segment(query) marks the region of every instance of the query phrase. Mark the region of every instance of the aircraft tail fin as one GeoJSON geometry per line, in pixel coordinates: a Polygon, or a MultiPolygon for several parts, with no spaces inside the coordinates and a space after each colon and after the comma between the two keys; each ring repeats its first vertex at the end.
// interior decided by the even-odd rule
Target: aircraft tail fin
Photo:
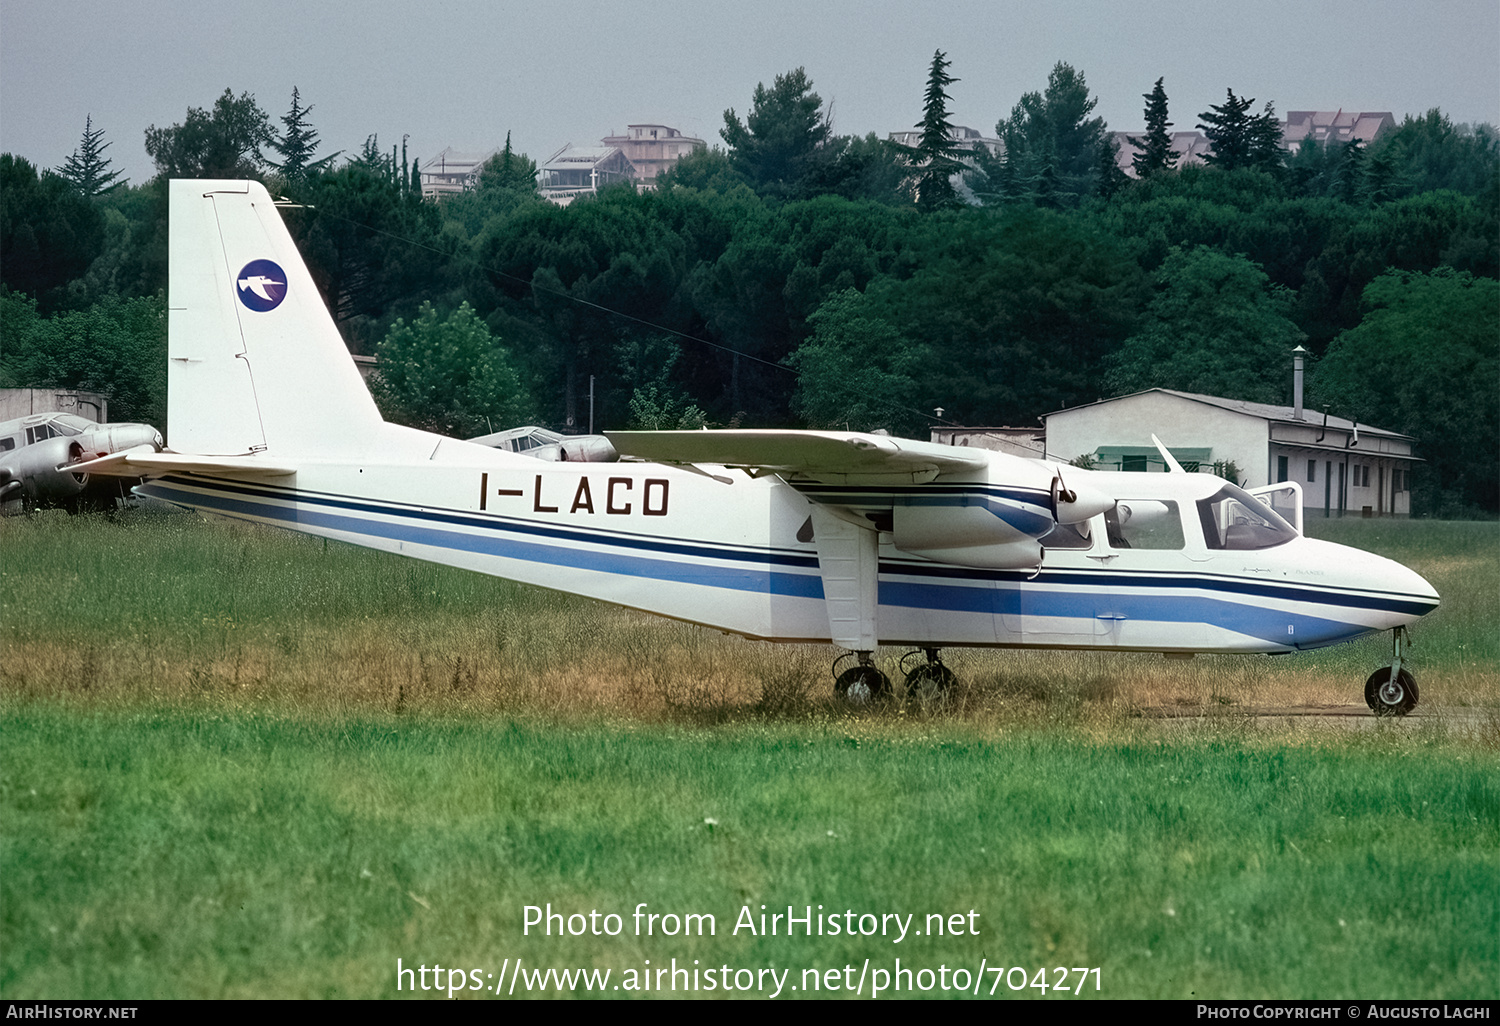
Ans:
{"type": "Polygon", "coordinates": [[[175,452],[208,455],[237,455],[256,452],[288,456],[360,453],[374,444],[383,421],[272,199],[260,182],[175,180],[170,182],[168,443],[175,452]]]}

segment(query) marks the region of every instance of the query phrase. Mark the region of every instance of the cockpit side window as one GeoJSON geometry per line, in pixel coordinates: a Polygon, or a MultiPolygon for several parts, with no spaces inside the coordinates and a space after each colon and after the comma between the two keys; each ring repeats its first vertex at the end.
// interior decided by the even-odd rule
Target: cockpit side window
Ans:
{"type": "Polygon", "coordinates": [[[1109,544],[1115,549],[1180,550],[1186,546],[1178,504],[1174,501],[1150,500],[1121,500],[1116,507],[1104,513],[1109,544]]]}
{"type": "Polygon", "coordinates": [[[1280,545],[1297,537],[1296,530],[1266,505],[1236,486],[1228,485],[1217,493],[1197,503],[1207,548],[1221,550],[1258,550],[1280,545]]]}
{"type": "Polygon", "coordinates": [[[1087,521],[1073,525],[1057,523],[1054,528],[1038,540],[1044,549],[1086,550],[1092,547],[1092,542],[1087,521]]]}
{"type": "Polygon", "coordinates": [[[16,440],[14,436],[8,436],[6,437],[0,437],[0,451],[9,451],[16,448],[16,440]]]}

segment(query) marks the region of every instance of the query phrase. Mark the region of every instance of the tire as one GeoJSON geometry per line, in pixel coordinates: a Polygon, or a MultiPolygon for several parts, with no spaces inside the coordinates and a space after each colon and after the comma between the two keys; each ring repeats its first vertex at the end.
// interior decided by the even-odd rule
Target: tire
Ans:
{"type": "Polygon", "coordinates": [[[953,687],[957,682],[957,678],[951,669],[940,663],[928,663],[916,667],[905,676],[905,686],[909,697],[937,697],[953,687]]]}
{"type": "Polygon", "coordinates": [[[1391,683],[1391,667],[1385,667],[1376,671],[1368,678],[1365,688],[1365,697],[1367,704],[1376,716],[1404,716],[1416,706],[1419,698],[1417,685],[1412,675],[1404,668],[1398,671],[1396,681],[1391,683]]]}
{"type": "Polygon", "coordinates": [[[836,679],[834,689],[836,697],[851,705],[864,705],[889,698],[891,693],[890,681],[883,673],[871,666],[855,666],[839,674],[836,679]]]}

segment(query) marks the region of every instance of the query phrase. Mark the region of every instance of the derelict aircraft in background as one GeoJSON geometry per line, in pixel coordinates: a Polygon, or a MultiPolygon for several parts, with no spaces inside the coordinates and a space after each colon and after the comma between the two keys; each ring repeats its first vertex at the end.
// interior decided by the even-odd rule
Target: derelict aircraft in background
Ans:
{"type": "Polygon", "coordinates": [[[63,411],[30,415],[0,423],[0,509],[30,509],[42,506],[60,506],[73,510],[106,504],[112,509],[115,499],[125,497],[120,481],[112,476],[96,479],[63,466],[142,446],[160,449],[163,436],[149,424],[122,422],[103,425],[63,411]]]}
{"type": "Polygon", "coordinates": [[[839,645],[848,651],[834,689],[854,702],[887,694],[891,684],[871,661],[877,645],[904,646],[926,656],[906,676],[907,687],[942,687],[953,680],[938,651],[951,646],[1031,647],[1191,653],[1287,653],[1393,630],[1395,661],[1366,682],[1366,700],[1377,713],[1406,713],[1418,694],[1402,658],[1403,627],[1438,606],[1438,595],[1422,577],[1390,559],[1302,536],[1299,489],[1289,485],[1288,518],[1252,494],[1209,474],[1100,473],[993,452],[852,432],[757,430],[607,433],[624,463],[549,462],[383,422],[268,193],[255,182],[173,181],[170,185],[169,412],[171,450],[120,453],[75,469],[153,476],[139,491],[180,505],[541,585],[757,639],[839,645]]]}

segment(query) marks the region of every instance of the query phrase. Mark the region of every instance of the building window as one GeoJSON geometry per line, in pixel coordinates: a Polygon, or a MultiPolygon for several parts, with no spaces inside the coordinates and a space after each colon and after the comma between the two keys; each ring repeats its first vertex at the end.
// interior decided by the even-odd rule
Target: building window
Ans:
{"type": "Polygon", "coordinates": [[[1307,477],[1306,479],[1308,483],[1314,483],[1316,480],[1316,460],[1309,460],[1307,466],[1307,477]]]}
{"type": "Polygon", "coordinates": [[[1288,481],[1288,466],[1289,462],[1288,457],[1283,455],[1277,457],[1277,483],[1288,481]]]}
{"type": "Polygon", "coordinates": [[[1147,463],[1147,457],[1143,456],[1134,456],[1126,455],[1121,457],[1121,471],[1142,473],[1147,472],[1148,468],[1147,463]]]}

